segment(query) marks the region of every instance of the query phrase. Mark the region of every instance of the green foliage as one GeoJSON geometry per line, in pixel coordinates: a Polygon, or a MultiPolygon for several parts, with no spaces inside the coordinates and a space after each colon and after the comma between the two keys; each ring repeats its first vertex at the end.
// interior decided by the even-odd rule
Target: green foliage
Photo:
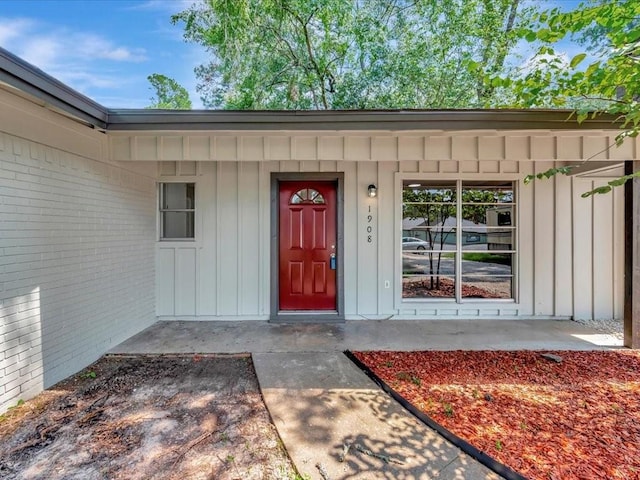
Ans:
{"type": "Polygon", "coordinates": [[[207,107],[233,109],[361,109],[384,108],[468,108],[489,105],[499,93],[495,85],[485,85],[483,77],[505,73],[505,58],[513,49],[517,40],[516,31],[528,27],[532,9],[521,6],[521,0],[424,0],[415,2],[378,0],[204,0],[172,17],[173,24],[183,24],[185,40],[204,46],[211,53],[211,60],[196,69],[202,101],[207,107]]]}
{"type": "Polygon", "coordinates": [[[7,412],[7,413],[0,415],[0,422],[5,421],[8,417],[8,413],[20,407],[26,403],[23,399],[19,399],[15,405],[8,407],[7,412]]]}
{"type": "Polygon", "coordinates": [[[17,404],[8,408],[9,411],[20,407],[25,404],[25,401],[23,399],[19,399],[16,403],[17,404]]]}
{"type": "Polygon", "coordinates": [[[161,74],[153,74],[147,77],[147,78],[156,93],[155,97],[151,99],[152,104],[146,108],[153,109],[159,109],[190,110],[193,106],[186,89],[180,85],[173,79],[161,74]]]}
{"type": "Polygon", "coordinates": [[[307,473],[301,475],[297,473],[294,473],[293,476],[292,480],[311,480],[311,476],[307,473]]]}
{"type": "Polygon", "coordinates": [[[484,262],[494,264],[499,264],[511,266],[512,264],[512,259],[510,254],[503,255],[492,253],[482,253],[478,252],[472,253],[467,252],[462,254],[462,258],[467,261],[484,262]]]}
{"type": "MultiPolygon", "coordinates": [[[[640,131],[640,74],[640,2],[633,0],[602,1],[592,0],[582,3],[572,11],[564,12],[556,8],[539,14],[532,28],[519,29],[520,38],[540,44],[536,55],[516,78],[504,76],[485,76],[485,84],[508,86],[513,97],[507,107],[533,107],[570,108],[575,110],[576,119],[580,122],[603,113],[612,114],[623,130],[616,138],[616,145],[620,145],[626,137],[636,137],[640,131]],[[584,47],[584,51],[568,59],[557,53],[555,49],[555,42],[569,37],[584,47]]],[[[562,167],[526,177],[525,182],[569,173],[570,167],[562,167]]],[[[612,188],[623,184],[630,178],[622,177],[605,186],[586,192],[583,196],[610,192],[612,188]]]]}
{"type": "Polygon", "coordinates": [[[627,181],[640,177],[640,171],[631,174],[620,177],[610,181],[606,185],[598,187],[590,191],[586,192],[581,195],[584,199],[588,197],[595,194],[603,194],[608,193],[615,187],[624,185],[627,181]]]}
{"type": "Polygon", "coordinates": [[[548,179],[558,174],[568,175],[576,166],[564,166],[562,167],[554,167],[542,172],[536,174],[532,174],[526,175],[524,179],[524,183],[527,184],[531,183],[534,179],[548,179]]]}

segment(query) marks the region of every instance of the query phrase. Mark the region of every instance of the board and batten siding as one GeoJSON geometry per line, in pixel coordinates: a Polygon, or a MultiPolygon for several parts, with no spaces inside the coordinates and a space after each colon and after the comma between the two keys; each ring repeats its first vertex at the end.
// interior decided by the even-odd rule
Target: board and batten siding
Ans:
{"type": "Polygon", "coordinates": [[[153,161],[158,167],[158,181],[196,181],[196,242],[157,242],[157,313],[161,319],[268,319],[270,310],[271,173],[280,172],[342,172],[344,176],[344,301],[346,319],[417,318],[621,318],[623,305],[623,215],[622,192],[584,199],[579,194],[607,181],[607,177],[559,177],[526,185],[521,181],[526,174],[541,172],[550,167],[589,158],[614,162],[635,156],[636,146],[631,141],[619,148],[609,149],[616,132],[536,132],[379,133],[375,132],[326,135],[287,134],[153,135],[111,135],[112,153],[117,160],[153,161]],[[518,183],[518,224],[517,297],[515,302],[468,301],[460,304],[438,301],[402,301],[401,296],[400,210],[402,178],[426,179],[457,179],[512,180],[518,183]],[[370,205],[374,216],[374,242],[366,242],[367,215],[370,205]],[[378,185],[378,198],[367,198],[366,187],[371,183],[378,185]]]}
{"type": "Polygon", "coordinates": [[[156,194],[154,165],[117,164],[106,159],[106,136],[4,91],[0,91],[0,413],[19,400],[25,400],[88,365],[112,347],[155,322],[155,284],[156,194]]]}

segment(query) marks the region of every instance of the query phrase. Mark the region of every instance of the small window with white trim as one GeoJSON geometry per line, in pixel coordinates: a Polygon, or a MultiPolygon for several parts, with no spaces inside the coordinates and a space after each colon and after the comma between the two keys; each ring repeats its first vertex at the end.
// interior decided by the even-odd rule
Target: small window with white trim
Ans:
{"type": "Polygon", "coordinates": [[[160,240],[195,240],[195,183],[160,183],[160,240]]]}

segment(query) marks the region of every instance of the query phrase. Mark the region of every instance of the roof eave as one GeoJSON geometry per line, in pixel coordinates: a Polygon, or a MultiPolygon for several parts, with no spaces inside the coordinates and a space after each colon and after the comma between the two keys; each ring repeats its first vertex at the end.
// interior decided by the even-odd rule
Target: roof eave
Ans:
{"type": "Polygon", "coordinates": [[[350,131],[373,130],[398,131],[417,130],[537,130],[586,130],[593,129],[612,130],[620,128],[620,124],[615,116],[601,115],[578,123],[572,111],[566,110],[369,110],[279,111],[217,111],[195,110],[188,111],[121,109],[109,111],[109,131],[146,131],[215,130],[272,131],[276,130],[307,131],[313,130],[328,131],[350,131]]]}
{"type": "Polygon", "coordinates": [[[34,66],[0,47],[0,81],[34,97],[45,103],[61,110],[93,126],[103,129],[107,128],[108,109],[73,89],[34,66]]]}

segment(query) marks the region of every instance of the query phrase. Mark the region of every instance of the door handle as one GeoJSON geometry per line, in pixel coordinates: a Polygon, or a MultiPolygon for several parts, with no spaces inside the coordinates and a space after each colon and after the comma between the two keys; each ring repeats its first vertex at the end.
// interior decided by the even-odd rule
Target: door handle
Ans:
{"type": "Polygon", "coordinates": [[[331,253],[330,256],[330,269],[332,270],[336,270],[337,264],[336,254],[335,253],[331,253]]]}

